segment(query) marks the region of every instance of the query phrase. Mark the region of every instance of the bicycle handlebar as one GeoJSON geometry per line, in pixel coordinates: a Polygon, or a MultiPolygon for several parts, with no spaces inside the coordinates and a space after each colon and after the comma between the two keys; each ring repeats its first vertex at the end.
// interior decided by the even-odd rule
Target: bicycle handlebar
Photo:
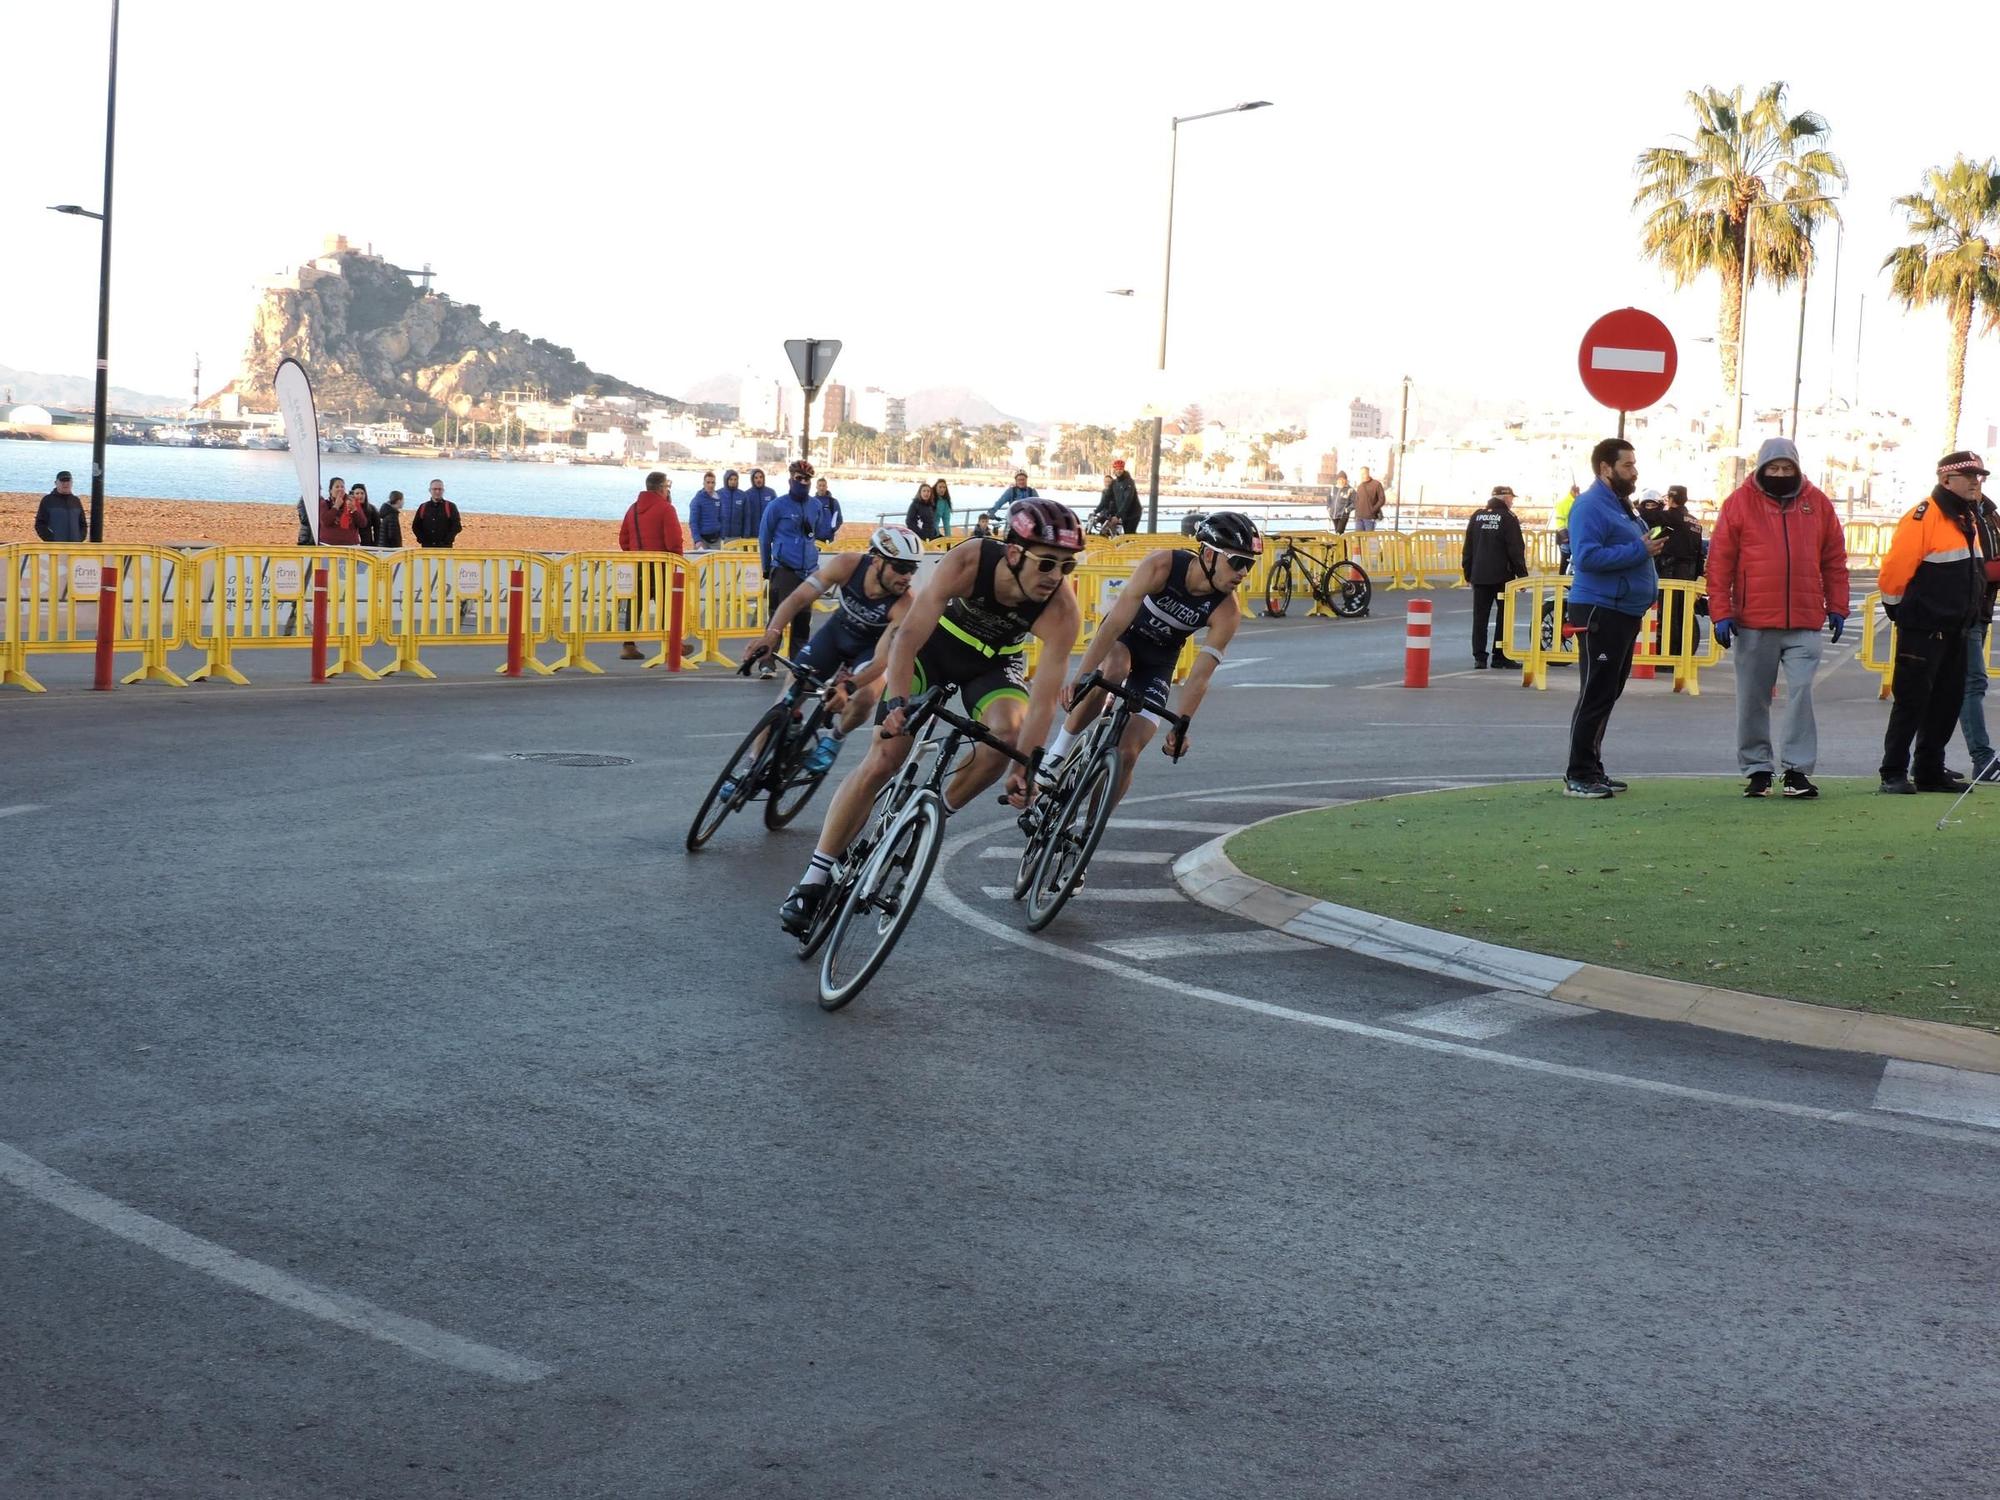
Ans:
{"type": "Polygon", "coordinates": [[[1143,693],[1120,682],[1114,683],[1104,679],[1100,670],[1093,670],[1078,681],[1072,704],[1080,702],[1093,690],[1100,690],[1123,701],[1136,713],[1150,712],[1173,728],[1178,729],[1183,739],[1189,731],[1190,720],[1187,715],[1149,708],[1143,693]]]}
{"type": "Polygon", "coordinates": [[[930,719],[938,719],[975,742],[995,750],[1033,773],[1043,756],[1040,748],[1025,753],[1015,749],[974,719],[960,715],[942,706],[951,689],[947,684],[928,689],[902,706],[904,721],[902,733],[915,737],[930,719]]]}
{"type": "Polygon", "coordinates": [[[747,677],[753,665],[767,654],[771,660],[789,671],[794,677],[803,680],[813,691],[823,691],[829,684],[829,679],[822,678],[811,669],[789,659],[774,650],[768,653],[753,654],[738,666],[736,675],[747,677]]]}

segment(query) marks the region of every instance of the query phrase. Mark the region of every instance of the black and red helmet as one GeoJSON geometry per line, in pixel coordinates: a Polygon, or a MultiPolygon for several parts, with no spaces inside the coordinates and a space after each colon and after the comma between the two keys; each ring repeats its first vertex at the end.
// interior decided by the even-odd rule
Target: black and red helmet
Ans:
{"type": "Polygon", "coordinates": [[[815,471],[812,465],[804,459],[791,461],[788,472],[791,479],[809,481],[814,477],[815,471]]]}
{"type": "Polygon", "coordinates": [[[1043,498],[1031,498],[1014,502],[1007,513],[1006,534],[1008,541],[1022,545],[1038,543],[1074,552],[1084,550],[1084,538],[1081,526],[1074,512],[1059,502],[1043,498]]]}

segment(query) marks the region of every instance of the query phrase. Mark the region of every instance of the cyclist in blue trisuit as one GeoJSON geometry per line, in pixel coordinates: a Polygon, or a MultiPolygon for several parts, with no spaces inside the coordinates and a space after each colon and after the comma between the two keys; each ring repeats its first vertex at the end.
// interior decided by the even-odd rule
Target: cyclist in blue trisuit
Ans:
{"type": "Polygon", "coordinates": [[[884,525],[874,530],[866,553],[829,555],[776,609],[763,636],[751,644],[743,659],[745,667],[774,652],[793,618],[831,590],[837,608],[794,660],[830,683],[846,673],[846,700],[840,721],[825,731],[801,765],[801,771],[817,776],[831,768],[849,734],[865,722],[875,705],[887,663],[880,645],[908,614],[912,600],[910,589],[923,552],[917,535],[902,526],[884,525]]]}
{"type": "MultiPolygon", "coordinates": [[[[1149,711],[1130,720],[1120,744],[1121,773],[1115,797],[1123,799],[1138,759],[1168,709],[1174,666],[1188,638],[1205,628],[1205,640],[1182,687],[1175,711],[1191,719],[1205,696],[1212,675],[1221,662],[1243,615],[1234,594],[1251,571],[1265,544],[1254,523],[1243,513],[1220,511],[1203,517],[1195,528],[1196,551],[1165,549],[1150,554],[1136,569],[1098,629],[1077,671],[1077,680],[1095,670],[1105,678],[1144,693],[1149,711]]],[[[1074,679],[1064,699],[1073,703],[1067,718],[1048,747],[1048,759],[1058,760],[1101,713],[1106,695],[1098,689],[1075,703],[1074,679]]],[[[1176,759],[1188,749],[1180,731],[1171,729],[1162,750],[1176,759]]]]}
{"type": "MultiPolygon", "coordinates": [[[[881,732],[871,741],[866,759],[847,776],[828,809],[811,865],[780,907],[781,924],[794,935],[805,932],[827,891],[836,863],[865,824],[874,799],[903,763],[915,742],[905,733],[903,707],[908,698],[938,687],[958,688],[966,712],[1011,746],[1037,745],[1046,735],[1059,706],[1063,672],[1081,625],[1081,611],[1067,577],[1079,562],[1085,539],[1074,512],[1056,502],[1035,497],[1012,505],[1000,538],[968,539],[946,554],[924,582],[888,646],[881,732]],[[1029,636],[1039,638],[1043,651],[1031,683],[1022,666],[1029,636]]],[[[981,745],[943,791],[947,813],[961,810],[1015,762],[981,745]]],[[[1015,766],[1008,793],[1023,802],[1031,793],[1023,770],[1015,766]]]]}

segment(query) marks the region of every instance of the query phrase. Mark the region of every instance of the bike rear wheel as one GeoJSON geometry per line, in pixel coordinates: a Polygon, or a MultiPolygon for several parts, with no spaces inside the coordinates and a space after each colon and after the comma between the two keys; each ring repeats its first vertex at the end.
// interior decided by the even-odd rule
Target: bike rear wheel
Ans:
{"type": "Polygon", "coordinates": [[[945,818],[941,800],[935,792],[924,791],[905,807],[885,832],[881,844],[865,864],[840,908],[821,965],[819,1003],[824,1010],[833,1011],[849,1003],[881,968],[916,911],[939,855],[945,818]]]}
{"type": "Polygon", "coordinates": [[[1040,931],[1052,921],[1075,892],[1104,833],[1112,811],[1121,761],[1115,749],[1107,747],[1095,756],[1052,823],[1042,859],[1038,866],[1027,901],[1027,930],[1040,931]]]}
{"type": "Polygon", "coordinates": [[[1276,564],[1271,572],[1266,589],[1266,617],[1280,617],[1285,616],[1293,591],[1291,562],[1287,559],[1276,564]]]}
{"type": "Polygon", "coordinates": [[[686,835],[685,846],[691,852],[699,850],[715,833],[730,814],[747,805],[760,786],[768,769],[768,758],[782,726],[785,710],[776,704],[765,713],[730,756],[698,809],[686,835]],[[723,794],[726,782],[735,784],[728,795],[723,794]]]}
{"type": "Polygon", "coordinates": [[[1330,565],[1326,580],[1326,602],[1336,615],[1345,618],[1358,618],[1367,614],[1372,596],[1372,584],[1366,572],[1357,563],[1342,561],[1330,565]]]}
{"type": "Polygon", "coordinates": [[[824,702],[816,699],[812,707],[787,740],[783,762],[773,767],[771,777],[773,788],[765,806],[764,821],[767,829],[778,830],[789,824],[814,796],[828,773],[809,774],[802,770],[801,763],[815,750],[819,732],[825,725],[827,715],[824,702]]]}

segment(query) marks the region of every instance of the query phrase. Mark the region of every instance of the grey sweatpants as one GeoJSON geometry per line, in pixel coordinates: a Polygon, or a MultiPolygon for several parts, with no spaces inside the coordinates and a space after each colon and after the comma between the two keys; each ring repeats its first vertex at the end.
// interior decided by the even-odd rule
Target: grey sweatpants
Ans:
{"type": "Polygon", "coordinates": [[[1817,737],[1811,693],[1825,638],[1817,629],[1761,630],[1738,628],[1732,645],[1737,693],[1737,741],[1739,768],[1745,774],[1793,769],[1809,773],[1815,768],[1817,737]],[[1771,725],[1772,692],[1782,670],[1786,687],[1785,717],[1778,752],[1774,761],[1771,725]]]}

